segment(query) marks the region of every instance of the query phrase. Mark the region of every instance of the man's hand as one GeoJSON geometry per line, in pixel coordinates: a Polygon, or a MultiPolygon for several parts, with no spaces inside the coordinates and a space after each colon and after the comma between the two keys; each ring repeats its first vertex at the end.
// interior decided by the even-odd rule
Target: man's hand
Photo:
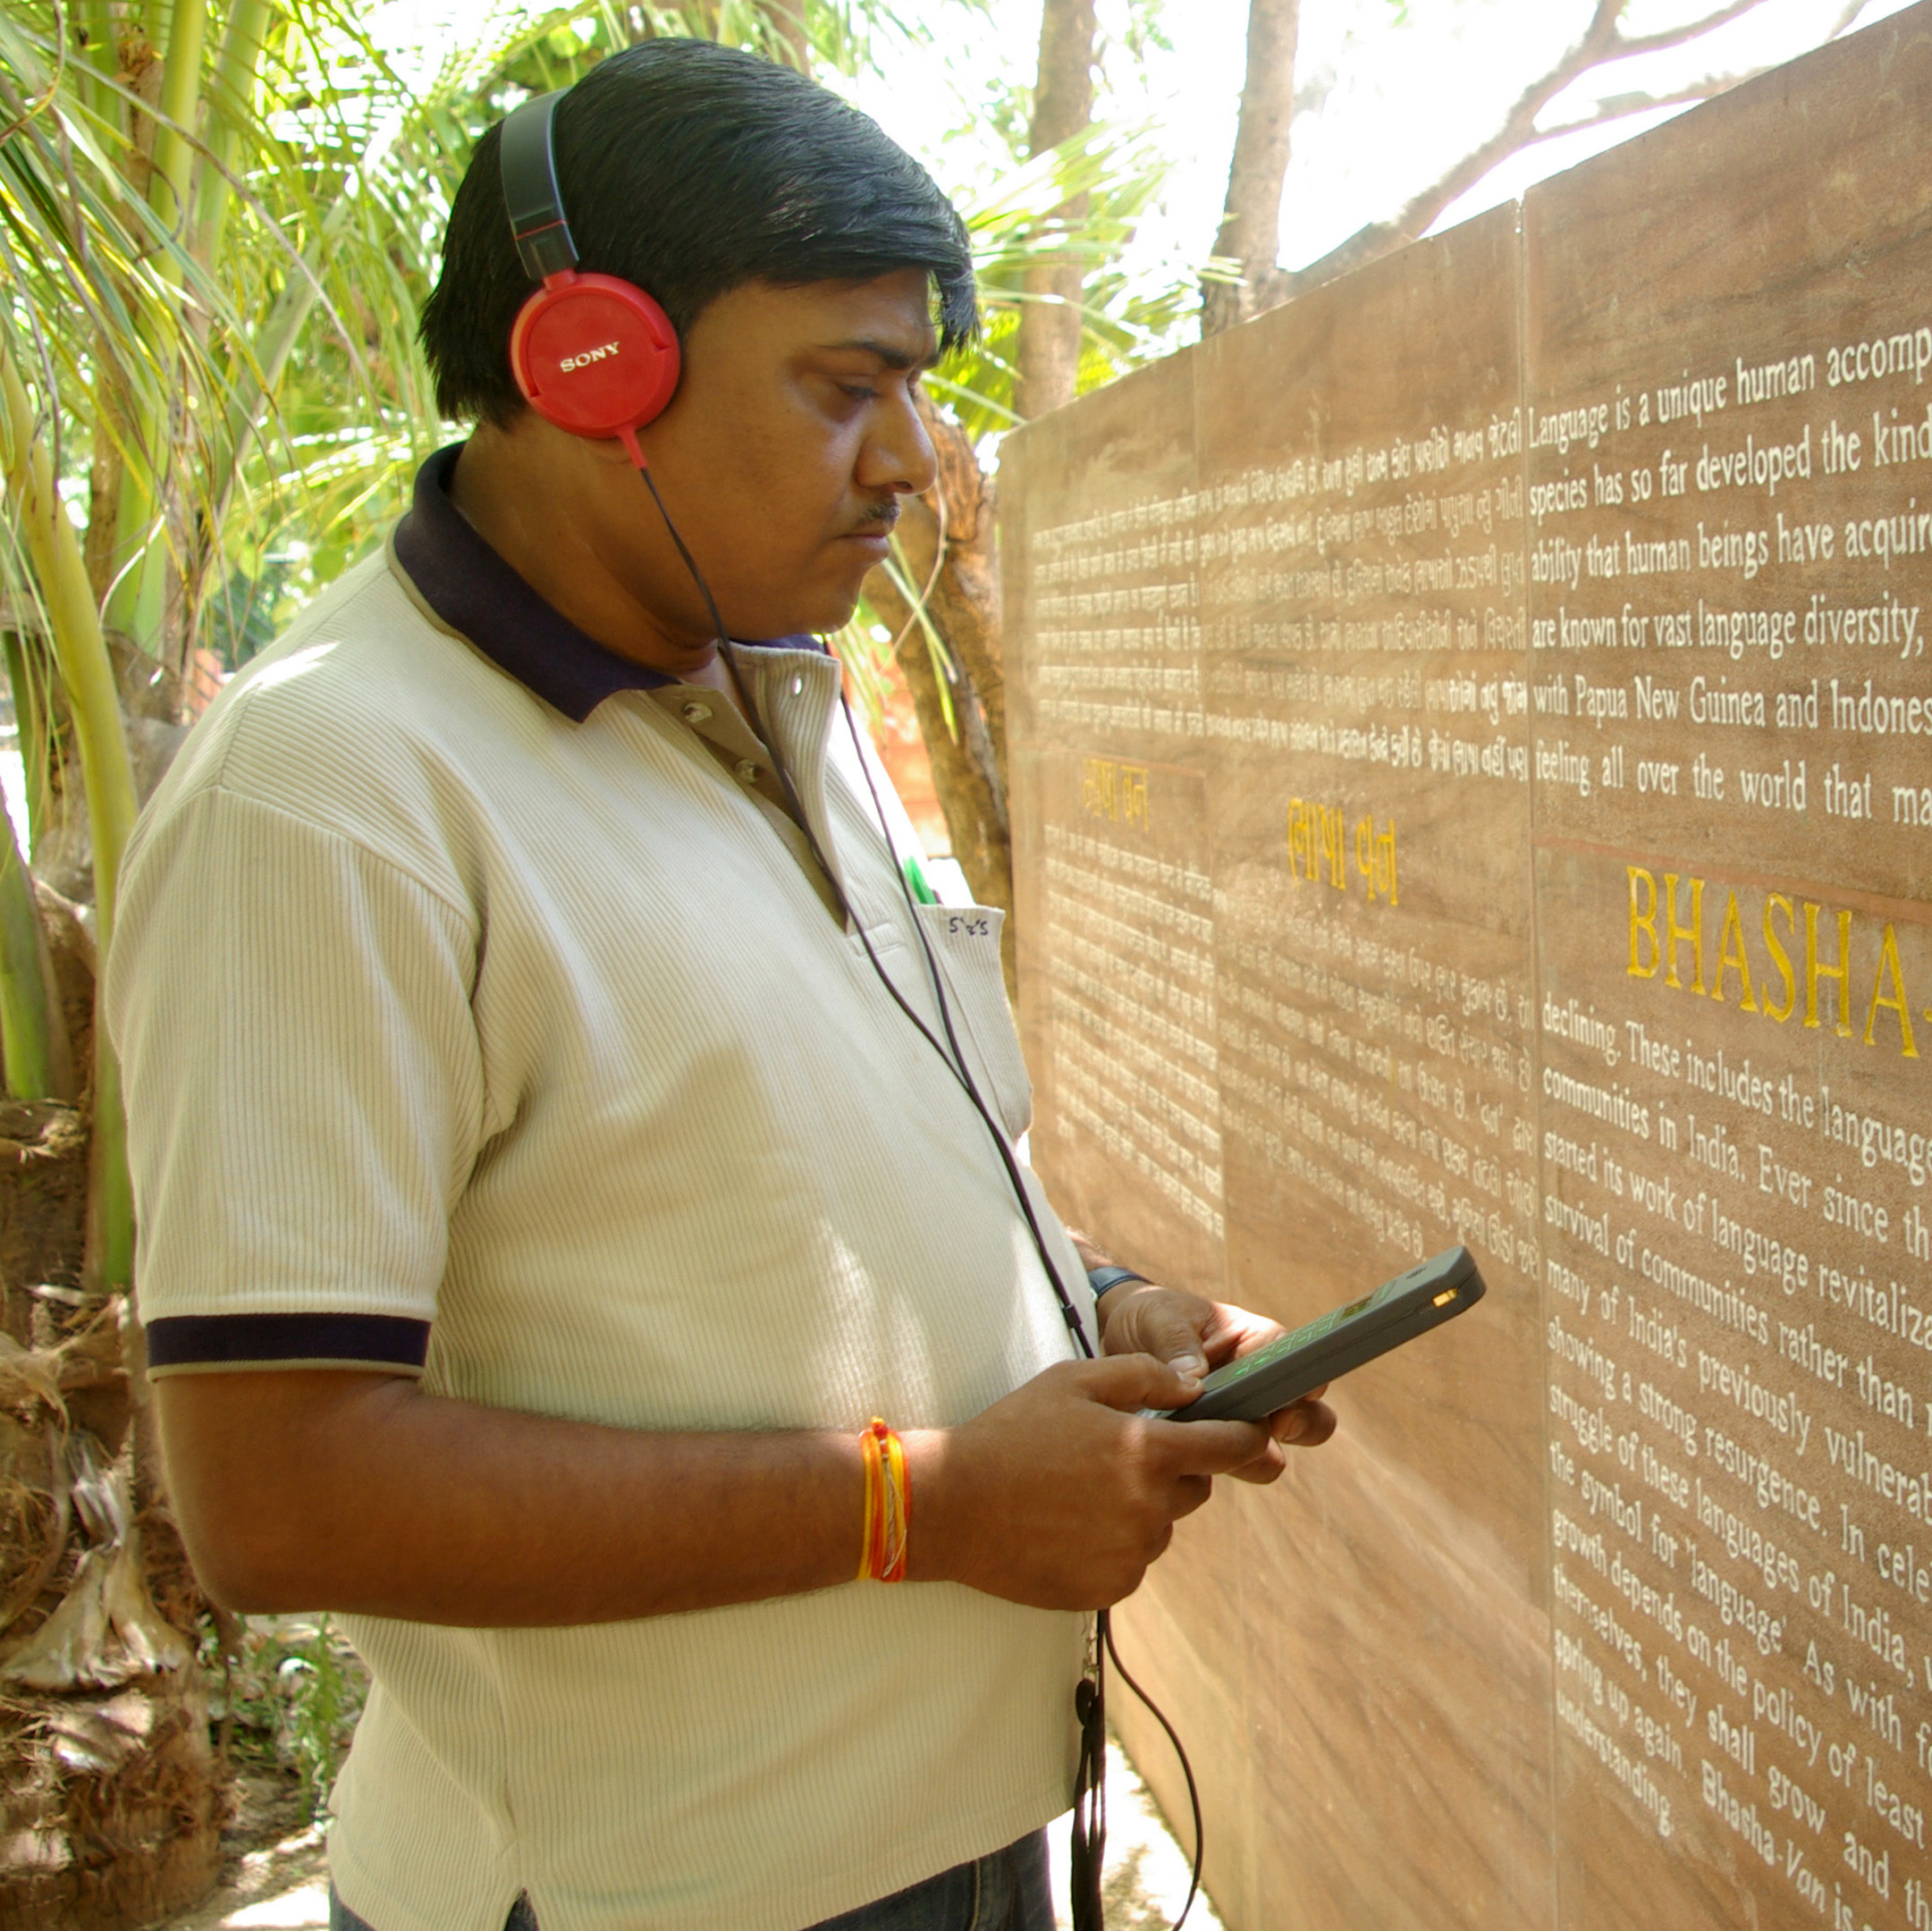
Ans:
{"type": "MultiPolygon", "coordinates": [[[[1103,1295],[1101,1304],[1103,1354],[1144,1353],[1154,1356],[1195,1381],[1211,1370],[1269,1344],[1284,1332],[1280,1325],[1236,1307],[1150,1283],[1126,1282],[1103,1295]]],[[[1285,1469],[1284,1445],[1312,1448],[1327,1441],[1336,1429],[1336,1415],[1321,1399],[1322,1387],[1269,1418],[1269,1441],[1262,1453],[1246,1466],[1229,1471],[1243,1480],[1260,1483],[1273,1482],[1285,1469]]]]}
{"type": "Polygon", "coordinates": [[[1140,1418],[1140,1408],[1179,1406],[1196,1392],[1199,1384],[1146,1353],[1051,1367],[961,1428],[906,1437],[912,1505],[909,1577],[958,1581],[1013,1601],[1044,1608],[1101,1609],[1129,1595],[1171,1539],[1173,1523],[1207,1501],[1214,1474],[1243,1471],[1278,1451],[1261,1424],[1227,1421],[1183,1424],[1140,1418]]]}

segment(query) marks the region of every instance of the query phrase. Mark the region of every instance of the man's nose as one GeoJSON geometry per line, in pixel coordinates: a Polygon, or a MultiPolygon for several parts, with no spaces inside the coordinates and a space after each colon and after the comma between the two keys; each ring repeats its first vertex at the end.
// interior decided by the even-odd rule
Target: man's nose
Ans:
{"type": "Polygon", "coordinates": [[[893,393],[889,406],[878,411],[862,452],[855,480],[863,487],[882,493],[924,494],[936,480],[936,462],[932,442],[918,410],[915,392],[907,385],[893,393]]]}

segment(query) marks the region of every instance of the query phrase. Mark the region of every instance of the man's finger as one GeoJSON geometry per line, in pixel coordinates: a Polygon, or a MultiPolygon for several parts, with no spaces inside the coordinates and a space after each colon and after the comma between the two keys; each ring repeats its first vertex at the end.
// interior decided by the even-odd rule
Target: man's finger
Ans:
{"type": "Polygon", "coordinates": [[[1163,1446],[1177,1473],[1211,1475],[1233,1472],[1267,1453],[1270,1436],[1261,1423],[1228,1421],[1211,1421],[1190,1423],[1152,1421],[1147,1426],[1160,1431],[1163,1446]]]}
{"type": "Polygon", "coordinates": [[[1174,1520],[1177,1521],[1202,1507],[1211,1498],[1212,1480],[1209,1476],[1182,1476],[1177,1480],[1172,1503],[1174,1520]]]}
{"type": "Polygon", "coordinates": [[[1334,1411],[1314,1396],[1309,1396],[1270,1417],[1270,1430],[1275,1442],[1305,1447],[1320,1446],[1332,1436],[1337,1424],[1334,1411]]]}
{"type": "Polygon", "coordinates": [[[1262,1455],[1244,1467],[1230,1471],[1232,1479],[1263,1487],[1277,1480],[1286,1470],[1287,1459],[1280,1444],[1271,1441],[1262,1455]]]}
{"type": "Polygon", "coordinates": [[[1199,1379],[1183,1374],[1168,1363],[1145,1353],[1111,1355],[1078,1364],[1079,1381],[1089,1397],[1106,1405],[1129,1412],[1146,1407],[1168,1409],[1184,1405],[1199,1395],[1199,1379]]]}

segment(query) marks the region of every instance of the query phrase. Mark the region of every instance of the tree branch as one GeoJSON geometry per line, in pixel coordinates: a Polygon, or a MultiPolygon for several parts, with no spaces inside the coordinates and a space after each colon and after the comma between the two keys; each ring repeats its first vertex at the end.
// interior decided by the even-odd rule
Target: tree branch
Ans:
{"type": "Polygon", "coordinates": [[[1395,224],[1406,238],[1420,237],[1445,208],[1527,142],[1543,109],[1583,73],[1603,62],[1616,41],[1616,24],[1625,0],[1598,0],[1591,21],[1582,38],[1545,74],[1531,84],[1512,105],[1497,132],[1461,158],[1439,180],[1409,201],[1395,224]]]}
{"type": "Polygon", "coordinates": [[[1709,75],[1674,93],[1660,96],[1641,95],[1623,96],[1599,104],[1597,112],[1577,120],[1536,131],[1523,145],[1525,148],[1649,112],[1713,99],[1731,89],[1771,70],[1766,65],[1726,75],[1709,75]]]}
{"type": "Polygon", "coordinates": [[[1605,59],[1621,59],[1683,46],[1767,4],[1768,0],[1732,0],[1730,4],[1696,21],[1637,37],[1616,36],[1612,50],[1605,59]]]}
{"type": "MultiPolygon", "coordinates": [[[[1591,19],[1581,37],[1548,71],[1527,87],[1509,109],[1496,133],[1459,159],[1439,179],[1413,197],[1393,219],[1368,225],[1321,258],[1300,271],[1277,273],[1267,279],[1259,308],[1275,306],[1374,260],[1425,233],[1443,212],[1512,155],[1557,136],[1661,105],[1711,97],[1722,86],[1634,105],[1616,104],[1614,108],[1547,131],[1535,125],[1544,109],[1586,72],[1613,62],[1685,44],[1767,4],[1767,0],[1734,0],[1687,25],[1638,37],[1624,37],[1617,29],[1627,0],[1596,0],[1591,19]]],[[[1868,0],[1858,0],[1853,20],[1868,0]]]]}

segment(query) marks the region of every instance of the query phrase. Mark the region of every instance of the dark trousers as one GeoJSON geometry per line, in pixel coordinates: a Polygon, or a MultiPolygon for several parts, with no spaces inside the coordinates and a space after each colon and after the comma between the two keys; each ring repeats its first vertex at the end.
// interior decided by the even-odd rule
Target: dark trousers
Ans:
{"type": "MultiPolygon", "coordinates": [[[[904,1890],[822,1923],[812,1931],[1055,1931],[1044,1832],[1036,1832],[991,1855],[956,1867],[904,1890]]],[[[340,1902],[331,1888],[330,1931],[375,1931],[340,1902]]],[[[519,1897],[506,1919],[505,1931],[539,1931],[527,1899],[519,1897]]]]}

